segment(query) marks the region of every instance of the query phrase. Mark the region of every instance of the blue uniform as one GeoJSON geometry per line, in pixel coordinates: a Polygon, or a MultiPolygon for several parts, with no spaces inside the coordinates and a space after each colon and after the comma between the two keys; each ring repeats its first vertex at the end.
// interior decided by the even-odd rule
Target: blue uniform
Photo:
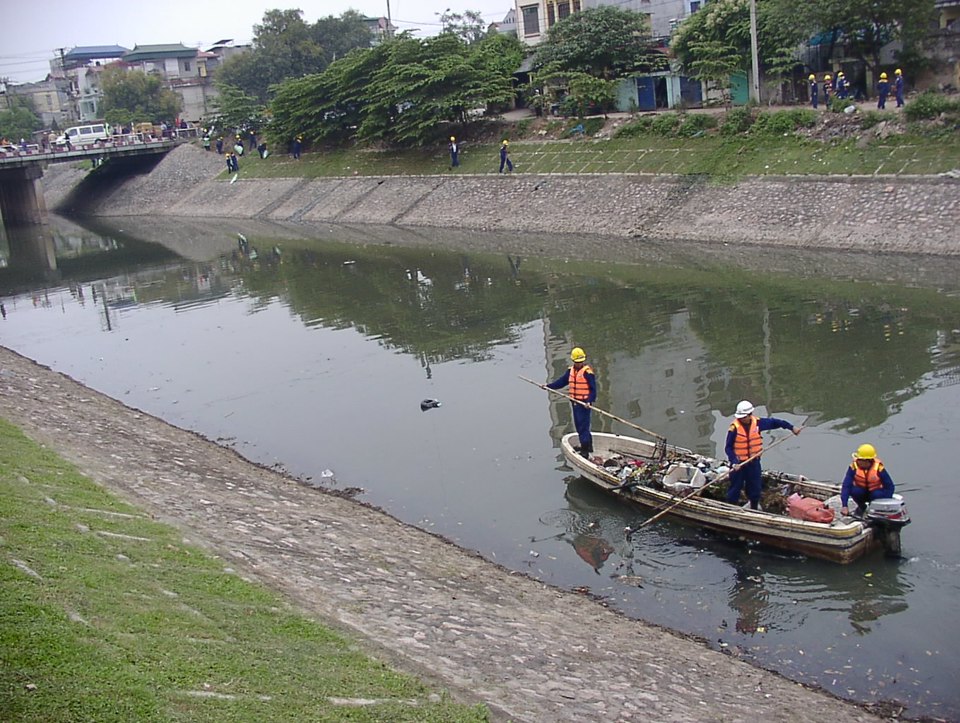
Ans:
{"type": "Polygon", "coordinates": [[[904,106],[904,99],[903,95],[904,89],[904,81],[902,75],[897,75],[895,82],[895,94],[897,106],[898,108],[904,106]]]}
{"type": "Polygon", "coordinates": [[[878,100],[877,109],[885,109],[885,105],[889,90],[889,82],[885,79],[881,79],[878,83],[877,87],[878,89],[878,100]]]}
{"type": "Polygon", "coordinates": [[[895,486],[891,477],[884,467],[878,474],[882,488],[870,491],[853,483],[856,472],[853,466],[849,466],[841,485],[841,501],[842,507],[847,507],[849,499],[853,498],[858,507],[863,507],[868,502],[875,499],[891,498],[895,491],[895,486]]]}
{"type": "Polygon", "coordinates": [[[809,84],[810,88],[811,104],[814,109],[818,108],[818,102],[819,88],[818,84],[816,80],[811,80],[809,84]]]}
{"type": "MultiPolygon", "coordinates": [[[[746,492],[752,508],[756,509],[759,503],[762,486],[760,456],[730,474],[727,501],[732,504],[738,504],[742,488],[746,485],[746,492]]],[[[793,424],[781,419],[770,417],[757,419],[757,427],[759,432],[775,429],[785,429],[794,430],[793,424]]],[[[735,452],[734,445],[737,438],[737,433],[733,423],[728,431],[725,446],[725,452],[728,460],[733,464],[739,464],[741,461],[735,452]]],[[[740,424],[736,420],[734,424],[740,424]]]]}
{"type": "MultiPolygon", "coordinates": [[[[591,409],[571,401],[574,423],[579,439],[582,453],[588,453],[593,451],[591,425],[591,409]]],[[[587,397],[584,401],[592,405],[596,398],[597,391],[595,374],[589,369],[583,375],[589,390],[587,397]]],[[[568,386],[570,377],[570,367],[560,377],[546,385],[548,388],[558,390],[568,386]]]]}
{"type": "Polygon", "coordinates": [[[500,149],[500,163],[499,172],[503,173],[505,165],[510,173],[513,171],[513,165],[509,157],[509,150],[506,145],[502,145],[500,149]]]}

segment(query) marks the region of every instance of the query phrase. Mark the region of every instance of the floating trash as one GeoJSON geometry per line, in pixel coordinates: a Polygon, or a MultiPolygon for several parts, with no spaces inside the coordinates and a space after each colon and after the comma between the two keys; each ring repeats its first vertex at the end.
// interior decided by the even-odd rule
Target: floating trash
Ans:
{"type": "Polygon", "coordinates": [[[437,408],[441,406],[441,403],[437,400],[428,398],[423,400],[420,404],[421,411],[428,411],[426,410],[437,408]]]}

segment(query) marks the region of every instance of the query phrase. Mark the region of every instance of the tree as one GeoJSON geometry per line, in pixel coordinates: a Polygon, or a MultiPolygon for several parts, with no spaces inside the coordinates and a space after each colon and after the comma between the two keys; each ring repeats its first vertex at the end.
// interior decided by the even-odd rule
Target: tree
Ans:
{"type": "Polygon", "coordinates": [[[353,49],[370,47],[373,35],[363,15],[353,10],[348,10],[338,18],[331,15],[320,19],[315,23],[312,29],[314,40],[322,49],[326,66],[338,59],[344,57],[353,49]]]}
{"type": "Polygon", "coordinates": [[[249,129],[259,129],[264,125],[265,107],[254,97],[246,94],[241,89],[218,82],[216,85],[219,93],[213,104],[217,115],[211,120],[218,128],[249,129]]]}
{"type": "Polygon", "coordinates": [[[462,13],[453,13],[448,9],[438,16],[444,33],[450,33],[457,36],[469,44],[480,42],[487,34],[486,25],[481,14],[477,11],[466,11],[462,13]]]}
{"type": "Polygon", "coordinates": [[[8,101],[10,105],[8,109],[0,111],[0,138],[5,138],[16,143],[20,138],[30,138],[33,132],[40,129],[42,125],[41,121],[32,110],[32,104],[29,98],[7,92],[8,101]]]}
{"type": "Polygon", "coordinates": [[[312,142],[342,142],[353,140],[403,146],[425,145],[450,134],[444,123],[467,123],[469,109],[509,103],[513,97],[512,74],[522,59],[522,47],[517,39],[499,35],[491,36],[471,45],[452,33],[442,33],[435,37],[421,40],[405,35],[372,48],[354,51],[331,64],[324,73],[288,81],[278,86],[271,108],[273,114],[272,131],[285,139],[301,133],[312,142]]]}
{"type": "Polygon", "coordinates": [[[163,88],[160,77],[133,70],[128,71],[118,65],[105,68],[101,76],[101,86],[103,90],[103,108],[105,121],[115,125],[125,125],[137,122],[159,123],[163,121],[172,122],[180,113],[182,106],[181,98],[173,91],[163,88]]]}
{"type": "MultiPolygon", "coordinates": [[[[844,46],[847,54],[861,59],[879,73],[880,49],[892,40],[901,40],[908,54],[925,34],[935,16],[934,0],[811,0],[807,2],[792,0],[757,0],[758,47],[761,72],[768,70],[782,71],[787,61],[785,54],[789,48],[797,48],[809,40],[813,34],[830,32],[836,43],[844,46]]],[[[734,47],[740,59],[739,70],[750,66],[749,0],[712,0],[684,21],[671,37],[671,50],[685,67],[697,60],[694,45],[718,42],[734,47]]]]}
{"type": "MultiPolygon", "coordinates": [[[[571,112],[579,118],[583,118],[591,107],[597,107],[605,112],[614,105],[616,98],[616,88],[617,82],[613,80],[605,80],[586,73],[572,72],[541,74],[536,75],[531,84],[535,87],[563,88],[566,93],[563,97],[564,113],[571,112]]],[[[543,100],[537,104],[543,107],[543,100]]]]}
{"type": "MultiPolygon", "coordinates": [[[[882,47],[894,40],[901,40],[904,50],[909,52],[924,38],[936,17],[935,0],[830,0],[818,0],[809,11],[812,15],[812,21],[823,30],[837,30],[848,53],[862,60],[873,69],[875,77],[880,73],[880,52],[882,47]]],[[[780,6],[788,0],[768,0],[780,6]]]]}
{"type": "Polygon", "coordinates": [[[534,67],[544,73],[565,72],[578,72],[609,80],[640,71],[655,69],[665,64],[666,59],[653,48],[647,16],[639,13],[607,5],[578,12],[558,22],[548,30],[546,38],[537,48],[534,55],[534,67]]]}
{"type": "Polygon", "coordinates": [[[730,78],[741,66],[742,59],[734,46],[724,44],[719,41],[705,41],[691,44],[690,49],[692,54],[695,59],[690,62],[689,68],[693,75],[722,91],[725,106],[729,107],[730,102],[729,91],[731,83],[730,78]]]}
{"type": "Polygon", "coordinates": [[[297,9],[287,10],[274,10],[265,11],[261,24],[255,25],[252,51],[229,58],[218,72],[218,81],[239,89],[263,103],[267,102],[271,94],[271,87],[286,80],[322,72],[336,58],[345,56],[351,49],[370,46],[371,34],[362,15],[354,11],[345,12],[340,18],[329,16],[310,26],[302,18],[302,11],[297,9]]]}

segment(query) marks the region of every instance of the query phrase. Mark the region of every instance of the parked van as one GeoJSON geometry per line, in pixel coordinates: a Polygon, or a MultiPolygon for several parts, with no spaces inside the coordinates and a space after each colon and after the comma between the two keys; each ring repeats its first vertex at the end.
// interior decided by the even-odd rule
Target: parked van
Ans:
{"type": "Polygon", "coordinates": [[[97,124],[84,125],[67,128],[62,135],[57,138],[55,143],[61,146],[66,145],[68,139],[71,146],[74,147],[88,145],[101,141],[109,140],[111,136],[111,130],[109,125],[104,123],[95,123],[97,124]]]}

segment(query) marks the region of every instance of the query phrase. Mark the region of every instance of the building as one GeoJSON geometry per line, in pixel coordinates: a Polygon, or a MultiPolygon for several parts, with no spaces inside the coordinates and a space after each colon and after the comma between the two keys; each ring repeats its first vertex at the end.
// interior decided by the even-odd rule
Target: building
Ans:
{"type": "Polygon", "coordinates": [[[71,92],[71,84],[68,80],[49,77],[43,81],[8,86],[7,89],[10,94],[29,98],[35,114],[39,117],[44,128],[63,128],[69,126],[76,118],[75,109],[71,92]]]}
{"type": "MultiPolygon", "coordinates": [[[[536,46],[544,39],[549,28],[574,13],[605,5],[613,5],[621,9],[634,11],[647,17],[653,40],[666,52],[670,35],[680,22],[701,8],[706,0],[534,0],[517,0],[517,35],[528,46],[536,46]]],[[[704,90],[701,81],[681,75],[677,67],[623,80],[617,90],[617,111],[645,111],[681,107],[699,107],[703,104],[704,90]]],[[[521,72],[529,71],[529,62],[521,66],[521,72]]]]}
{"type": "Polygon", "coordinates": [[[605,5],[613,5],[621,9],[630,10],[646,15],[649,19],[652,37],[666,39],[677,25],[703,5],[706,0],[532,0],[516,0],[516,10],[517,34],[521,41],[530,46],[536,46],[554,24],[576,12],[605,5]]]}
{"type": "Polygon", "coordinates": [[[218,94],[212,83],[208,65],[219,65],[219,56],[214,52],[189,48],[178,43],[169,44],[137,46],[122,56],[122,61],[127,68],[161,76],[165,86],[179,95],[182,100],[181,119],[196,123],[212,114],[212,101],[218,94]]]}
{"type": "Polygon", "coordinates": [[[502,34],[512,34],[516,35],[518,33],[517,12],[515,8],[510,9],[502,21],[491,23],[488,27],[488,33],[490,31],[502,34]]]}
{"type": "Polygon", "coordinates": [[[392,24],[388,18],[384,17],[364,17],[364,21],[371,33],[371,47],[375,47],[381,43],[386,39],[393,37],[396,33],[397,27],[392,24]]]}

